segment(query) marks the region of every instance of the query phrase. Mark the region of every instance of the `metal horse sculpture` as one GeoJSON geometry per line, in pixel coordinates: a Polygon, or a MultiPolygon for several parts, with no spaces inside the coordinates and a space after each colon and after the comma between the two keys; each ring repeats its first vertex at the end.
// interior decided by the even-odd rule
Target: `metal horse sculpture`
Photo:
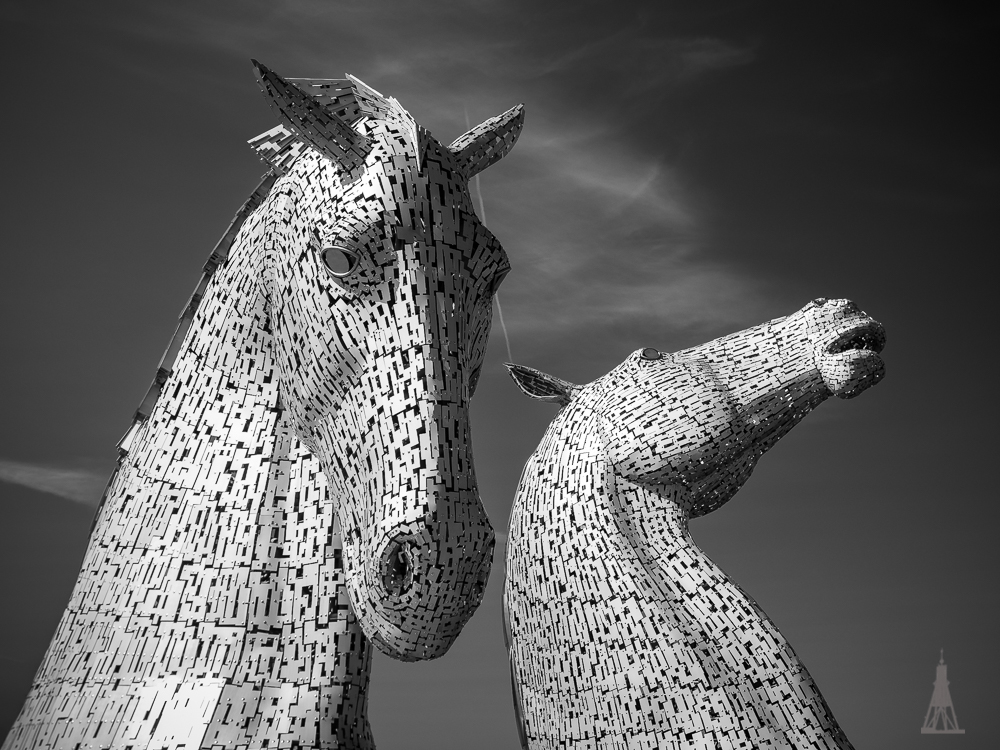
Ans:
{"type": "Polygon", "coordinates": [[[479,604],[491,563],[494,535],[478,495],[469,436],[468,408],[487,343],[493,293],[509,267],[503,248],[474,214],[466,182],[512,149],[523,122],[520,106],[479,125],[445,148],[401,107],[357,80],[302,79],[289,83],[255,62],[261,85],[284,124],[250,142],[272,167],[215,250],[135,423],[120,445],[121,461],[101,503],[77,585],[4,750],[50,748],[371,748],[373,743],[366,712],[371,642],[398,660],[428,659],[444,654],[479,604]]]}
{"type": "Polygon", "coordinates": [[[510,372],[527,396],[563,404],[523,471],[510,523],[504,596],[505,623],[522,745],[527,748],[840,748],[851,747],[807,671],[772,622],[691,540],[688,520],[719,508],[746,482],[759,458],[811,410],[831,395],[851,399],[882,378],[883,328],[848,301],[818,299],[792,315],[674,354],[642,349],[602,378],[581,387],[515,364],[510,372]]]}

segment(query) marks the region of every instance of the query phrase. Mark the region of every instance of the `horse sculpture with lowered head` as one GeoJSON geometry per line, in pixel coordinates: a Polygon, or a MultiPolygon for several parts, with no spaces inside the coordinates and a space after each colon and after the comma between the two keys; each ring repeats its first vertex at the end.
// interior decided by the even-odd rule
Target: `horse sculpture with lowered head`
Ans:
{"type": "Polygon", "coordinates": [[[791,315],[673,354],[643,348],[596,382],[580,386],[519,365],[508,365],[513,378],[527,395],[563,405],[524,468],[511,516],[504,596],[505,624],[522,745],[530,750],[577,748],[817,748],[846,750],[851,747],[807,671],[772,622],[695,544],[688,531],[688,520],[719,508],[746,482],[760,457],[809,412],[828,397],[852,398],[883,378],[884,329],[849,301],[818,299],[791,315]]]}
{"type": "Polygon", "coordinates": [[[523,123],[520,105],[474,128],[447,147],[438,142],[399,105],[353,78],[284,80],[255,61],[258,78],[282,124],[250,142],[272,168],[219,243],[130,430],[119,447],[121,460],[102,500],[76,587],[4,750],[59,748],[371,748],[373,743],[366,712],[371,642],[396,659],[437,658],[449,648],[482,599],[495,537],[479,497],[471,452],[468,411],[487,344],[494,292],[509,267],[503,248],[475,215],[467,186],[469,179],[510,152],[523,123]]]}

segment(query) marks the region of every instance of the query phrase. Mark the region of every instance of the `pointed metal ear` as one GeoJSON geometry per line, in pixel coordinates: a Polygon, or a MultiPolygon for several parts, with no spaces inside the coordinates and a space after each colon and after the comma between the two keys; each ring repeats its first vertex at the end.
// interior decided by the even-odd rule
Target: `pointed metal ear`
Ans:
{"type": "Polygon", "coordinates": [[[511,363],[504,364],[512,378],[524,394],[533,399],[557,403],[564,406],[569,403],[579,390],[580,386],[544,373],[536,369],[511,363]]]}
{"type": "Polygon", "coordinates": [[[523,127],[524,117],[524,104],[519,104],[499,116],[490,119],[473,128],[454,141],[448,148],[458,159],[460,168],[467,180],[503,158],[514,146],[523,127]]]}
{"type": "Polygon", "coordinates": [[[357,132],[335,114],[325,109],[321,103],[255,60],[251,60],[262,90],[281,120],[304,140],[330,159],[352,178],[359,175],[371,146],[369,139],[357,132]]]}

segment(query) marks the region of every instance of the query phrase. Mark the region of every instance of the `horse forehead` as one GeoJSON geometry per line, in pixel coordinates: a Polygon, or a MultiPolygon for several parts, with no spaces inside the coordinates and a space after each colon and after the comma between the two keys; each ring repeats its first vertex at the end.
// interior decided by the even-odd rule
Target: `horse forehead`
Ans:
{"type": "Polygon", "coordinates": [[[631,357],[610,372],[595,384],[601,392],[620,404],[629,401],[638,402],[656,394],[675,391],[680,395],[718,386],[708,360],[702,358],[665,355],[663,359],[645,364],[637,361],[631,357]]]}
{"type": "Polygon", "coordinates": [[[365,133],[377,143],[374,162],[387,174],[398,175],[411,179],[422,178],[427,180],[428,172],[423,168],[427,161],[437,162],[441,168],[432,172],[437,181],[451,180],[464,182],[456,156],[428,131],[415,123],[405,124],[389,119],[368,121],[365,133]]]}
{"type": "MultiPolygon", "coordinates": [[[[372,136],[379,146],[372,151],[362,178],[341,186],[338,201],[342,215],[355,221],[367,218],[375,220],[406,205],[416,209],[421,204],[431,204],[430,208],[448,207],[471,213],[472,209],[467,183],[458,166],[455,156],[431,136],[419,138],[419,156],[409,141],[395,136],[393,131],[377,130],[372,136]]],[[[421,219],[433,221],[442,218],[432,209],[421,219]]]]}

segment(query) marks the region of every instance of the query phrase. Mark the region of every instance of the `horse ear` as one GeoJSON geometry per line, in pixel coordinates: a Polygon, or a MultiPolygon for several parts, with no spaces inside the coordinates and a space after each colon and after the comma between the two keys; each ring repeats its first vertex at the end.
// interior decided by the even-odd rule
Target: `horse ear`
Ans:
{"type": "Polygon", "coordinates": [[[359,133],[334,113],[324,108],[321,102],[279,76],[256,60],[252,60],[261,89],[281,120],[304,140],[330,159],[349,175],[354,176],[359,174],[371,146],[369,139],[359,133]]]}
{"type": "Polygon", "coordinates": [[[557,403],[564,406],[570,402],[580,387],[574,384],[547,374],[535,369],[511,363],[504,363],[512,378],[524,394],[533,399],[557,403]]]}
{"type": "Polygon", "coordinates": [[[490,119],[473,128],[455,140],[448,148],[457,158],[461,170],[467,180],[503,158],[513,148],[523,128],[524,116],[524,105],[519,104],[500,115],[490,119]]]}

